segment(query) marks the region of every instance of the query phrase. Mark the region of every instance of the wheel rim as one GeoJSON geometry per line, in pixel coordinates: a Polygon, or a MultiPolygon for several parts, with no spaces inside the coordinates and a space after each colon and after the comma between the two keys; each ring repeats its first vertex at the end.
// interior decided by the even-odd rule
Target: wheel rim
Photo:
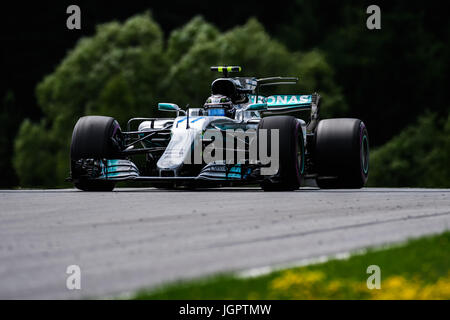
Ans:
{"type": "Polygon", "coordinates": [[[369,153],[368,140],[366,135],[364,135],[362,139],[361,148],[361,163],[364,174],[366,174],[368,173],[369,165],[369,153]]]}

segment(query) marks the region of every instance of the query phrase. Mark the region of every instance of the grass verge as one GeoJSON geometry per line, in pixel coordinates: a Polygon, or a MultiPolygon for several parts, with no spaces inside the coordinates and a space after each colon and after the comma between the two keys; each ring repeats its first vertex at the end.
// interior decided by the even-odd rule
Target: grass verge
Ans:
{"type": "Polygon", "coordinates": [[[331,260],[327,262],[313,265],[276,271],[265,275],[249,278],[240,278],[233,274],[224,274],[202,279],[175,283],[151,290],[140,290],[131,298],[136,299],[291,299],[450,299],[450,231],[443,234],[411,240],[403,245],[384,249],[370,249],[363,254],[355,254],[344,260],[331,260]],[[380,267],[381,273],[381,289],[367,289],[367,280],[369,276],[366,269],[371,265],[376,265],[380,267]]]}

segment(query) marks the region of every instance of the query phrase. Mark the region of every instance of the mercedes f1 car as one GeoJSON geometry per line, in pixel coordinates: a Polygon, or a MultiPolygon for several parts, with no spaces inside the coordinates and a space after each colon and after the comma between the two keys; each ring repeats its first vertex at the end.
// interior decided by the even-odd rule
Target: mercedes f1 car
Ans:
{"type": "Polygon", "coordinates": [[[174,118],[133,118],[128,121],[126,131],[122,130],[119,124],[114,118],[103,116],[82,116],[74,127],[70,149],[71,167],[70,179],[78,189],[86,191],[112,191],[118,181],[145,181],[156,187],[168,188],[181,187],[189,188],[245,185],[259,185],[265,190],[295,190],[309,182],[315,182],[319,188],[362,188],[367,181],[369,168],[369,143],[367,130],[362,120],[347,118],[319,120],[320,95],[316,93],[308,94],[262,96],[261,87],[297,83],[298,79],[293,77],[275,77],[258,79],[251,77],[229,77],[229,73],[241,71],[240,67],[211,67],[212,71],[222,72],[223,76],[213,81],[211,88],[212,94],[202,107],[182,109],[173,103],[158,103],[158,110],[176,113],[174,118]],[[309,111],[306,121],[286,113],[309,111]]]}

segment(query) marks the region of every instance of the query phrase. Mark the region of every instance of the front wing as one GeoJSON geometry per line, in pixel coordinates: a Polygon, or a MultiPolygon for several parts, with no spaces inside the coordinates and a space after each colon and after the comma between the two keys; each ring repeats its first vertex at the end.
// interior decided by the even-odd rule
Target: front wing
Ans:
{"type": "Polygon", "coordinates": [[[157,183],[162,182],[216,182],[220,184],[228,182],[239,183],[255,183],[263,181],[266,177],[260,175],[262,165],[258,164],[240,164],[212,163],[205,165],[197,176],[178,176],[172,171],[168,174],[162,171],[160,176],[149,176],[141,175],[139,169],[132,161],[119,159],[109,160],[105,159],[101,160],[87,159],[82,159],[75,162],[75,167],[78,172],[83,174],[77,175],[79,178],[91,180],[117,181],[144,181],[157,183]]]}

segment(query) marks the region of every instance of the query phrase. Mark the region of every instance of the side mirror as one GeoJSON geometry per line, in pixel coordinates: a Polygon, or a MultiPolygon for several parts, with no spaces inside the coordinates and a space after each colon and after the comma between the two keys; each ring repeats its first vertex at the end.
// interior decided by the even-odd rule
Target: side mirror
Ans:
{"type": "Polygon", "coordinates": [[[178,105],[170,103],[158,103],[158,110],[161,111],[168,111],[179,112],[181,110],[178,105]]]}
{"type": "Polygon", "coordinates": [[[267,110],[267,103],[251,103],[253,104],[249,104],[245,109],[245,111],[263,111],[267,110]]]}

